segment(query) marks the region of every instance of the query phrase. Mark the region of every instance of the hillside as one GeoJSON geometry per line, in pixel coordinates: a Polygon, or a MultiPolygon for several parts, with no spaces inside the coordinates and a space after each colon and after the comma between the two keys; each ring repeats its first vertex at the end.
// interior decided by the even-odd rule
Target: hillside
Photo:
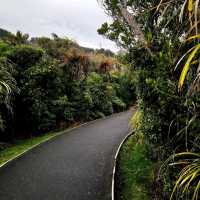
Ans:
{"type": "Polygon", "coordinates": [[[98,50],[82,47],[75,42],[66,37],[62,39],[53,33],[51,38],[45,37],[29,38],[29,35],[19,31],[15,34],[10,34],[0,40],[0,67],[2,93],[1,93],[0,128],[0,141],[11,141],[17,138],[26,138],[32,135],[38,135],[52,130],[66,128],[74,124],[99,118],[117,112],[127,109],[134,99],[134,88],[131,82],[131,74],[129,74],[129,67],[121,62],[111,51],[102,49],[98,50]]]}
{"type": "Polygon", "coordinates": [[[0,29],[0,38],[2,38],[10,35],[12,34],[8,31],[1,28],[0,29]]]}

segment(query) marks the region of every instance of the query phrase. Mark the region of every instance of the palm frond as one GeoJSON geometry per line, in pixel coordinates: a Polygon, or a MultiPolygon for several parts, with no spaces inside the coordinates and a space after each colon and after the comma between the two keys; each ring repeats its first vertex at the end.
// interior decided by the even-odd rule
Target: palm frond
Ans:
{"type": "Polygon", "coordinates": [[[179,176],[175,183],[170,199],[171,200],[173,199],[176,193],[176,191],[179,195],[181,192],[182,195],[191,193],[192,195],[192,200],[197,200],[198,198],[198,194],[200,187],[200,155],[199,153],[187,152],[181,152],[183,153],[178,153],[171,156],[164,162],[160,170],[167,168],[167,166],[184,166],[181,171],[180,170],[179,176]]]}
{"type": "Polygon", "coordinates": [[[188,0],[188,11],[191,12],[193,11],[193,0],[188,0]]]}
{"type": "Polygon", "coordinates": [[[195,48],[195,46],[193,47],[186,52],[179,60],[176,65],[174,70],[176,70],[183,59],[195,48]]]}
{"type": "Polygon", "coordinates": [[[195,18],[195,23],[196,25],[195,24],[196,36],[198,33],[198,26],[197,28],[198,20],[198,12],[199,0],[196,0],[195,5],[195,14],[194,12],[195,18]]]}
{"type": "Polygon", "coordinates": [[[170,200],[171,198],[172,200],[174,196],[176,191],[179,192],[181,192],[183,194],[189,193],[193,190],[192,200],[197,200],[198,198],[198,194],[200,187],[200,154],[186,152],[184,153],[177,154],[173,157],[176,158],[188,156],[192,157],[192,159],[188,159],[186,158],[182,159],[177,163],[175,163],[182,166],[185,160],[186,165],[181,171],[173,189],[170,200]]]}
{"type": "Polygon", "coordinates": [[[197,35],[190,36],[190,37],[186,39],[186,41],[190,41],[195,39],[199,39],[200,38],[200,34],[195,34],[197,35]]]}
{"type": "Polygon", "coordinates": [[[179,90],[181,90],[185,81],[187,73],[188,73],[190,65],[193,59],[200,48],[200,44],[197,44],[193,50],[188,57],[188,58],[184,66],[180,76],[178,86],[179,90]]]}
{"type": "Polygon", "coordinates": [[[185,0],[183,6],[182,4],[181,11],[179,17],[179,21],[182,23],[184,12],[186,5],[188,0],[185,0]]]}

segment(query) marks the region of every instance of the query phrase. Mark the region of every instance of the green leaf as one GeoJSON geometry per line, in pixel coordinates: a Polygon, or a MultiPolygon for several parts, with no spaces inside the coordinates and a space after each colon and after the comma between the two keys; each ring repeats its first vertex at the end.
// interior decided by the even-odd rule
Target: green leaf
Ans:
{"type": "Polygon", "coordinates": [[[188,73],[191,62],[199,49],[200,49],[200,44],[196,45],[196,46],[189,56],[185,64],[181,73],[181,75],[179,81],[179,85],[178,83],[179,90],[181,90],[183,86],[184,82],[186,78],[187,73],[188,73]]]}

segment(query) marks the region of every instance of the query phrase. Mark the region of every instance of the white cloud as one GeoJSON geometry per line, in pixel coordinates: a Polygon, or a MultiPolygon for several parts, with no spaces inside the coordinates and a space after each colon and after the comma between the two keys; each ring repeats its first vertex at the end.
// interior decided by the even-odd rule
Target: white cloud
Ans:
{"type": "Polygon", "coordinates": [[[67,36],[74,39],[82,45],[95,48],[108,48],[116,51],[116,47],[115,44],[105,39],[98,35],[97,30],[100,25],[106,21],[110,20],[99,6],[96,0],[8,0],[1,2],[0,11],[0,27],[13,31],[21,30],[23,32],[28,33],[32,36],[48,36],[53,32],[61,36],[67,36]]]}

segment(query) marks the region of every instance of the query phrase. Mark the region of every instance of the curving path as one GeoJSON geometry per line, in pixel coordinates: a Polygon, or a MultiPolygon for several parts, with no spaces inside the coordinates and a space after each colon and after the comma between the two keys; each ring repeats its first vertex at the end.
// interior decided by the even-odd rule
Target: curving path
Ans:
{"type": "Polygon", "coordinates": [[[114,115],[106,119],[98,120],[71,131],[70,132],[57,137],[33,149],[21,157],[0,168],[0,199],[3,200],[111,200],[111,186],[112,172],[115,154],[119,144],[128,132],[128,121],[133,111],[130,111],[114,115]]]}

